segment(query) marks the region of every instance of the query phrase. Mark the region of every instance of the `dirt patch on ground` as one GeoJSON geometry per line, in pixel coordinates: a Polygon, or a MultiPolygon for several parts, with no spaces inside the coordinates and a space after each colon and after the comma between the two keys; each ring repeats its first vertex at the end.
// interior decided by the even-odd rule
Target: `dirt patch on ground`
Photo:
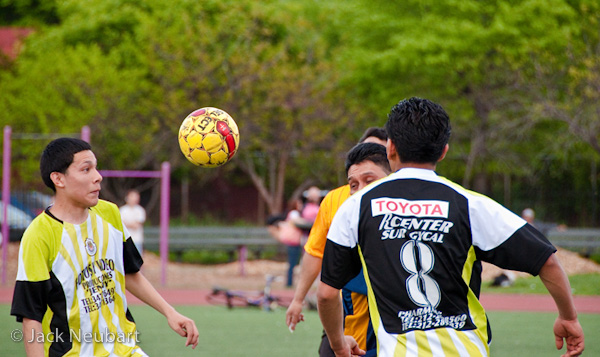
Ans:
{"type": "MultiPolygon", "coordinates": [[[[164,288],[183,289],[209,289],[216,286],[239,289],[261,289],[264,285],[266,274],[284,277],[287,271],[287,263],[267,260],[254,260],[245,262],[242,266],[238,261],[226,264],[208,265],[200,265],[169,262],[166,271],[167,282],[164,288]]],[[[591,273],[600,273],[600,265],[590,260],[583,258],[576,253],[565,250],[559,249],[557,255],[568,275],[591,273]]],[[[154,254],[147,252],[143,254],[145,263],[142,272],[157,287],[161,286],[162,268],[160,258],[154,254]]],[[[16,278],[19,243],[12,243],[8,245],[6,279],[8,285],[12,285],[16,278]]],[[[491,264],[484,263],[482,277],[483,281],[490,281],[502,271],[491,264]]],[[[284,282],[282,278],[273,285],[273,289],[284,289],[284,282]]],[[[525,273],[515,272],[519,276],[530,276],[525,273]]]]}
{"type": "MultiPolygon", "coordinates": [[[[198,265],[178,263],[169,263],[167,269],[168,287],[177,288],[188,288],[209,289],[214,286],[221,286],[240,289],[259,289],[263,287],[266,274],[285,276],[287,271],[287,263],[263,260],[246,261],[243,267],[245,275],[241,275],[242,267],[239,262],[215,265],[198,265]]],[[[600,273],[600,265],[573,252],[559,248],[557,256],[568,275],[591,273],[600,273]]],[[[147,252],[144,257],[145,262],[144,273],[154,284],[160,284],[161,274],[161,265],[159,257],[147,252]]],[[[487,263],[483,263],[482,280],[487,283],[503,271],[499,268],[487,263]]],[[[283,280],[275,283],[274,288],[284,288],[283,280]]],[[[531,276],[521,272],[513,272],[519,277],[531,276]]],[[[300,270],[296,266],[296,276],[300,270]]]]}

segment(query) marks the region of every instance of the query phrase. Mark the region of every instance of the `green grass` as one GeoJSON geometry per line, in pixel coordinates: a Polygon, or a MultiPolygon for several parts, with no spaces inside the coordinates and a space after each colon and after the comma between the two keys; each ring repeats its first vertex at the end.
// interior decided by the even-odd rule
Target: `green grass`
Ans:
{"type": "MultiPolygon", "coordinates": [[[[292,335],[285,325],[285,310],[267,312],[257,309],[239,309],[229,310],[224,307],[214,306],[178,306],[177,310],[195,321],[200,332],[200,343],[193,351],[190,347],[184,348],[185,340],[169,328],[164,317],[148,306],[136,305],[130,307],[140,333],[140,347],[151,356],[175,356],[179,357],[192,356],[248,356],[252,355],[269,356],[303,357],[316,355],[322,330],[317,313],[309,311],[306,322],[300,324],[292,335]]],[[[0,325],[0,355],[13,357],[25,356],[23,344],[11,341],[10,337],[11,330],[22,328],[9,313],[10,309],[9,305],[0,305],[0,314],[6,323],[0,325]]]]}
{"type": "MultiPolygon", "coordinates": [[[[556,350],[553,332],[553,324],[556,317],[555,313],[519,312],[503,312],[491,311],[488,315],[492,330],[492,344],[490,348],[490,355],[494,357],[502,357],[525,356],[531,357],[544,356],[558,356],[565,352],[564,346],[561,354],[556,350]]],[[[600,356],[600,341],[598,337],[600,333],[600,314],[579,314],[579,320],[584,330],[586,347],[583,356],[600,356]]]]}
{"type": "Polygon", "coordinates": [[[599,264],[600,264],[600,252],[595,252],[589,255],[589,259],[599,264]]]}
{"type": "MultiPolygon", "coordinates": [[[[179,311],[195,320],[200,332],[200,345],[194,350],[184,347],[184,340],[169,329],[164,318],[149,307],[137,305],[130,307],[140,330],[140,346],[151,356],[246,356],[250,355],[298,357],[315,356],[321,335],[321,326],[317,313],[313,311],[306,312],[306,321],[300,324],[294,334],[290,334],[284,323],[286,313],[282,310],[272,312],[250,309],[240,309],[228,310],[222,307],[208,306],[179,306],[179,311]]],[[[561,354],[555,350],[552,326],[556,315],[552,313],[522,312],[501,312],[493,311],[488,313],[493,330],[492,357],[513,356],[557,356],[561,354]]],[[[0,313],[6,323],[0,324],[0,346],[2,346],[2,356],[12,356],[17,357],[25,355],[22,343],[11,342],[10,333],[13,329],[20,329],[20,325],[9,315],[9,305],[0,305],[0,313]]],[[[587,337],[585,356],[600,356],[600,340],[595,338],[600,335],[600,314],[581,314],[580,319],[587,337]]]]}
{"type": "MultiPolygon", "coordinates": [[[[549,294],[539,277],[528,277],[526,278],[520,278],[516,279],[514,285],[507,287],[491,287],[489,283],[482,284],[482,293],[499,293],[522,294],[549,294]]],[[[600,274],[596,273],[591,274],[585,274],[569,276],[572,291],[574,295],[600,295],[600,274]]]]}

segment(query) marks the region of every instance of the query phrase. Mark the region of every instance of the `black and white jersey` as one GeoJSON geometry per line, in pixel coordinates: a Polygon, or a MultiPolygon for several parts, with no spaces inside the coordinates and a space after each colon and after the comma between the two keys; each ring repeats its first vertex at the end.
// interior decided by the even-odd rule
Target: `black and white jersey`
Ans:
{"type": "Polygon", "coordinates": [[[488,356],[488,323],[484,310],[478,299],[481,281],[481,261],[486,261],[506,269],[522,271],[536,275],[555,249],[542,234],[517,215],[489,198],[465,189],[430,170],[406,168],[378,181],[350,197],[338,211],[329,230],[323,263],[321,280],[332,287],[341,288],[363,268],[367,284],[372,323],[377,336],[379,348],[378,356],[451,355],[488,356]]]}

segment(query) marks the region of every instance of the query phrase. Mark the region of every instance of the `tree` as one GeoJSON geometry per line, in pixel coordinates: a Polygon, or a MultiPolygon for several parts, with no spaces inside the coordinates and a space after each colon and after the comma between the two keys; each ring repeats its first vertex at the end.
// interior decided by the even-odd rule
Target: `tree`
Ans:
{"type": "Polygon", "coordinates": [[[22,26],[35,27],[46,24],[54,24],[58,22],[57,5],[55,0],[0,0],[0,25],[22,26]]]}
{"type": "Polygon", "coordinates": [[[529,121],[528,102],[532,94],[520,92],[518,84],[525,69],[532,65],[531,54],[545,51],[549,56],[559,54],[567,45],[577,23],[576,14],[566,1],[556,0],[551,1],[533,0],[518,2],[505,0],[487,1],[418,1],[396,2],[355,2],[343,16],[348,33],[344,39],[348,41],[346,54],[340,61],[348,66],[345,80],[378,111],[385,111],[400,99],[414,95],[426,97],[441,103],[450,113],[454,128],[448,161],[464,162],[464,165],[441,166],[452,177],[462,177],[462,184],[489,193],[490,174],[508,174],[525,175],[532,173],[522,164],[524,147],[533,136],[534,125],[529,121]]]}
{"type": "Polygon", "coordinates": [[[594,1],[582,1],[573,1],[573,7],[577,14],[579,26],[564,50],[564,55],[548,58],[542,53],[536,54],[534,80],[523,83],[526,88],[537,95],[536,114],[547,118],[551,118],[567,124],[570,133],[589,145],[600,155],[600,35],[597,30],[600,22],[600,4],[594,1]]]}
{"type": "Polygon", "coordinates": [[[267,203],[271,213],[281,211],[287,187],[315,180],[331,183],[340,165],[315,164],[315,157],[327,155],[337,159],[349,146],[356,115],[351,105],[342,102],[343,94],[335,89],[337,71],[331,64],[332,48],[320,39],[315,25],[300,16],[288,13],[276,2],[258,3],[250,1],[206,1],[199,4],[195,1],[183,0],[168,2],[153,0],[143,1],[111,0],[107,1],[69,1],[59,4],[59,25],[46,28],[31,38],[14,71],[4,75],[0,88],[8,95],[0,99],[0,106],[16,130],[27,132],[76,132],[82,124],[91,126],[94,148],[104,168],[119,169],[157,169],[160,162],[168,160],[181,175],[209,176],[215,172],[191,170],[177,146],[177,131],[184,117],[201,106],[217,106],[230,113],[238,123],[241,131],[241,147],[238,159],[221,170],[232,170],[235,164],[241,166],[267,203]],[[292,166],[294,176],[286,174],[292,166]]]}

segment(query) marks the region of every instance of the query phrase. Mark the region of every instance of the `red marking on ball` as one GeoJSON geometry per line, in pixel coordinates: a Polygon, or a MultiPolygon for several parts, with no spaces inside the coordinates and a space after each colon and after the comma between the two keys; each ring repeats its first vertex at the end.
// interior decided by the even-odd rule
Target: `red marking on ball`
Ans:
{"type": "Polygon", "coordinates": [[[235,140],[227,123],[223,121],[218,121],[216,124],[216,128],[219,133],[224,136],[226,145],[227,145],[229,153],[229,160],[234,155],[235,145],[235,140]]]}
{"type": "Polygon", "coordinates": [[[225,137],[231,133],[231,131],[229,127],[226,122],[222,121],[217,121],[216,126],[217,131],[223,136],[225,137]]]}
{"type": "Polygon", "coordinates": [[[193,116],[197,116],[202,115],[206,113],[206,109],[204,108],[197,110],[192,113],[191,115],[193,116]]]}

